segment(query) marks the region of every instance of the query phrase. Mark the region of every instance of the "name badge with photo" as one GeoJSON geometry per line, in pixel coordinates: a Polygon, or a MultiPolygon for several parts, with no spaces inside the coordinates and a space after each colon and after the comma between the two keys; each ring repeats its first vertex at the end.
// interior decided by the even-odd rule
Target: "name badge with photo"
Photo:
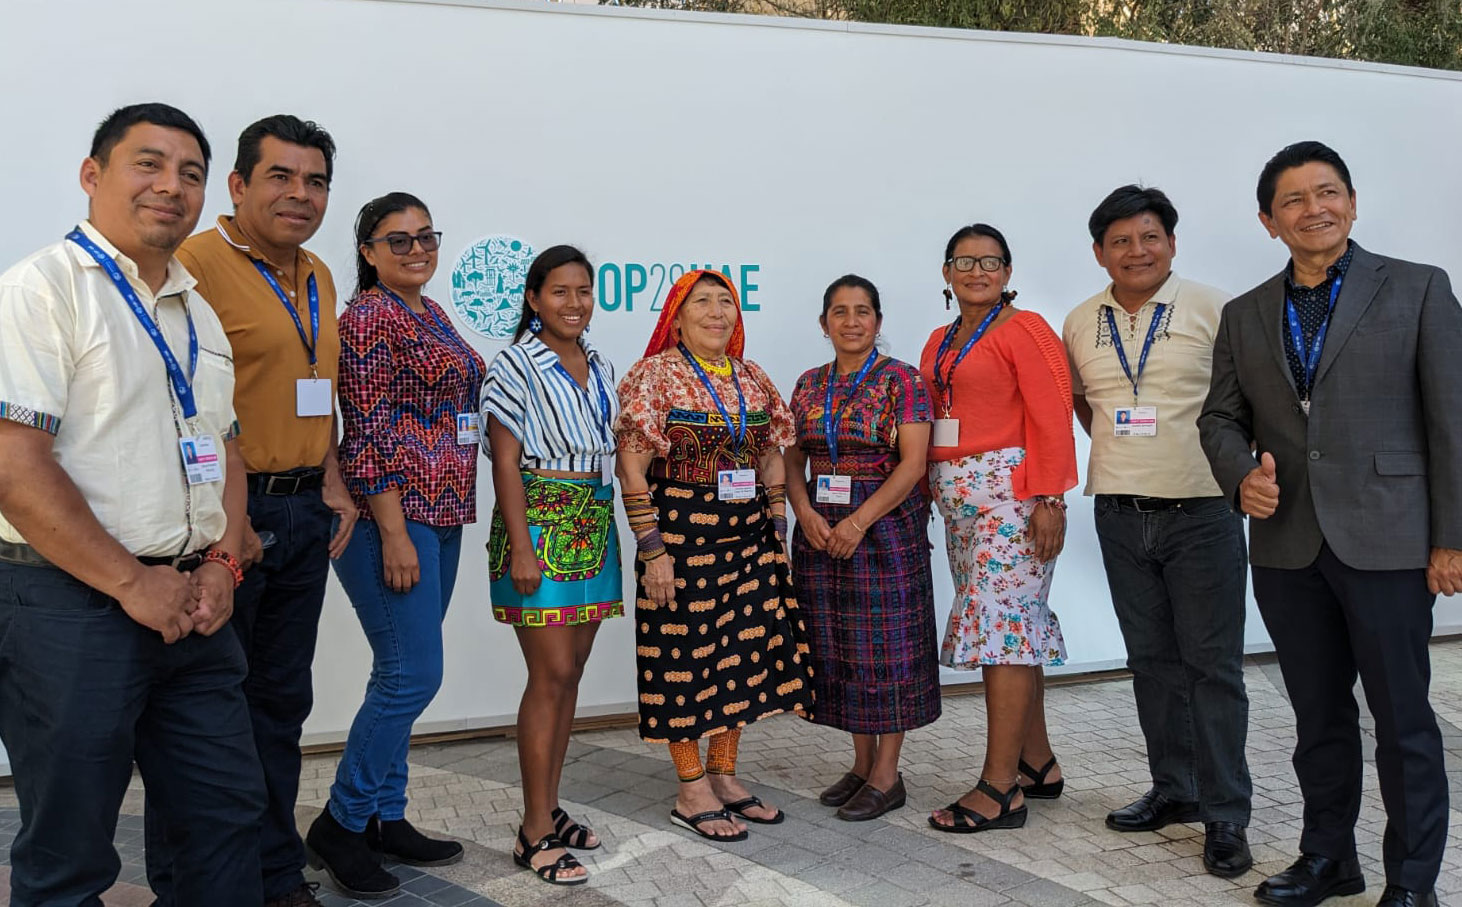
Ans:
{"type": "Polygon", "coordinates": [[[330,379],[311,378],[313,379],[298,379],[296,383],[297,388],[296,413],[298,417],[332,416],[334,411],[334,399],[330,379]]]}
{"type": "Polygon", "coordinates": [[[737,501],[754,499],[756,492],[756,474],[754,469],[739,469],[735,470],[718,470],[718,496],[721,501],[737,501]]]}
{"type": "Polygon", "coordinates": [[[1116,407],[1115,416],[1114,433],[1116,437],[1152,437],[1157,435],[1157,408],[1153,406],[1116,407]]]}
{"type": "Polygon", "coordinates": [[[816,501],[820,503],[841,504],[849,504],[851,500],[851,477],[840,475],[817,475],[816,480],[816,501]]]}
{"type": "Polygon", "coordinates": [[[934,419],[931,442],[934,447],[951,447],[958,446],[959,440],[959,420],[952,418],[934,419]]]}
{"type": "Polygon", "coordinates": [[[190,486],[219,482],[224,478],[223,465],[217,450],[214,438],[211,434],[181,437],[179,444],[187,481],[190,486]]]}
{"type": "Polygon", "coordinates": [[[457,413],[456,420],[456,440],[459,445],[468,446],[476,446],[480,441],[480,415],[475,412],[457,413]]]}

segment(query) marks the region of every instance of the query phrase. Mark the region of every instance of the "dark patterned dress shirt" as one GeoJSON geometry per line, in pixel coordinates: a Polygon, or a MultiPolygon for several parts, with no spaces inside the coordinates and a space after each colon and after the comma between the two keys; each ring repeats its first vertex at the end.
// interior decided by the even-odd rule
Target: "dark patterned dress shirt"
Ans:
{"type": "MultiPolygon", "coordinates": [[[[1286,268],[1285,293],[1294,306],[1300,322],[1305,350],[1308,350],[1327,315],[1331,291],[1336,280],[1343,280],[1352,259],[1354,245],[1348,243],[1345,253],[1327,269],[1326,279],[1314,287],[1297,286],[1293,281],[1293,260],[1286,268]]],[[[1309,400],[1311,387],[1307,386],[1302,352],[1294,349],[1286,312],[1282,311],[1280,329],[1287,361],[1301,400],[1309,400]]]]}

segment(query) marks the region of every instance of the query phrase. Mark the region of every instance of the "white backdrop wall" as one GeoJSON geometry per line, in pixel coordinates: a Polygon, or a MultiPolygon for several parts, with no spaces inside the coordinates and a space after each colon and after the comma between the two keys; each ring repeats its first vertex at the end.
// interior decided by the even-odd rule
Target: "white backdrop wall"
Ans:
{"type": "MultiPolygon", "coordinates": [[[[1347,157],[1359,192],[1358,240],[1374,250],[1439,264],[1462,278],[1461,80],[1453,74],[1119,42],[628,11],[499,0],[449,3],[360,0],[131,0],[127,2],[8,0],[0,17],[0,119],[5,125],[0,264],[60,237],[86,210],[75,176],[96,121],[119,104],[162,99],[193,113],[215,144],[215,163],[202,227],[229,208],[225,181],[240,128],[280,110],[320,121],[340,144],[330,212],[312,247],[332,265],[343,288],[353,283],[352,219],[364,200],[404,188],[427,200],[446,241],[432,295],[446,302],[456,255],[484,235],[507,234],[537,247],[574,242],[603,267],[592,339],[623,371],[640,355],[670,267],[726,263],[747,286],[748,351],[788,393],[798,375],[831,355],[816,323],[823,286],[842,273],[860,272],[882,288],[889,351],[914,361],[926,335],[946,321],[939,270],[944,241],[957,226],[979,219],[1001,226],[1011,241],[1019,300],[1058,327],[1066,311],[1105,284],[1084,226],[1091,209],[1112,187],[1135,180],[1167,190],[1181,211],[1177,265],[1182,274],[1239,293],[1283,266],[1286,254],[1255,220],[1254,179],[1269,154],[1295,139],[1322,138],[1347,157]]],[[[447,680],[417,731],[511,724],[525,675],[512,632],[489,617],[483,548],[492,498],[485,459],[479,483],[479,523],[467,531],[460,579],[447,624],[447,680]]],[[[1125,660],[1092,529],[1090,503],[1076,492],[1053,593],[1075,671],[1118,666],[1125,660]]],[[[308,741],[342,740],[367,677],[370,654],[346,599],[333,581],[321,627],[308,741]]],[[[605,625],[581,690],[582,715],[629,712],[634,700],[632,620],[605,625]]],[[[938,527],[933,527],[941,627],[951,594],[938,527]]],[[[1268,644],[1251,603],[1246,637],[1252,650],[1268,644]]],[[[1438,625],[1456,628],[1462,605],[1441,603],[1438,625]]],[[[489,357],[501,344],[459,325],[489,357]]]]}

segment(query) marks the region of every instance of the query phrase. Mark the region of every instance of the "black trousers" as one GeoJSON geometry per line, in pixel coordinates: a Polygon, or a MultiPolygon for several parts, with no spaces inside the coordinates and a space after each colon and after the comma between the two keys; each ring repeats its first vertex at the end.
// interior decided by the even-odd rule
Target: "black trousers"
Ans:
{"type": "MultiPolygon", "coordinates": [[[[283,897],[304,884],[305,853],[294,816],[301,768],[300,742],[302,727],[313,706],[312,666],[329,569],[328,545],[334,517],[316,489],[282,497],[250,493],[248,510],[255,531],[272,531],[278,541],[249,572],[237,592],[231,626],[249,667],[244,690],[268,797],[259,837],[259,856],[265,901],[283,897]]],[[[191,905],[172,884],[176,834],[156,819],[149,804],[146,826],[148,880],[162,907],[191,905]]]]}
{"type": "Polygon", "coordinates": [[[245,664],[236,636],[225,628],[210,637],[191,635],[171,645],[127,616],[116,602],[56,568],[0,563],[0,734],[11,761],[23,825],[11,848],[11,906],[16,907],[101,907],[100,895],[116,881],[121,864],[113,843],[118,815],[136,760],[154,810],[177,831],[173,881],[179,904],[255,907],[261,902],[257,826],[264,807],[264,788],[243,691],[245,664]]]}
{"type": "Polygon", "coordinates": [[[1377,734],[1376,762],[1387,821],[1382,851],[1387,882],[1420,892],[1432,889],[1439,872],[1448,827],[1448,784],[1439,729],[1428,699],[1430,675],[1429,651],[1434,597],[1427,589],[1424,570],[1366,571],[1347,567],[1324,545],[1311,566],[1294,570],[1253,567],[1255,597],[1275,647],[1296,720],[1298,740],[1292,760],[1304,799],[1304,825],[1299,850],[1340,860],[1355,855],[1354,827],[1361,804],[1363,756],[1354,685],[1359,674],[1377,734]]]}

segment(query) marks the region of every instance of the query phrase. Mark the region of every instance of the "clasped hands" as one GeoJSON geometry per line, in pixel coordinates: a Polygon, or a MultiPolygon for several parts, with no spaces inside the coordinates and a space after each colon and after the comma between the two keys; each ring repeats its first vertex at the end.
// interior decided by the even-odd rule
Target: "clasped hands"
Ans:
{"type": "Polygon", "coordinates": [[[192,633],[210,636],[227,623],[233,612],[234,576],[228,568],[218,563],[206,562],[190,573],[183,573],[168,565],[147,566],[139,564],[138,573],[126,583],[118,600],[126,613],[135,621],[159,633],[169,645],[192,633]]]}
{"type": "Polygon", "coordinates": [[[824,551],[834,559],[850,559],[865,534],[864,530],[858,527],[850,515],[831,526],[823,516],[811,507],[807,507],[797,514],[797,520],[810,546],[815,550],[824,551]]]}
{"type": "MultiPolygon", "coordinates": [[[[1266,452],[1261,455],[1259,464],[1244,477],[1239,486],[1239,503],[1242,511],[1254,519],[1265,519],[1274,514],[1278,507],[1280,491],[1276,476],[1276,466],[1272,454],[1266,452]]],[[[1462,550],[1432,547],[1426,572],[1427,585],[1431,593],[1450,596],[1462,592],[1462,550]]]]}

